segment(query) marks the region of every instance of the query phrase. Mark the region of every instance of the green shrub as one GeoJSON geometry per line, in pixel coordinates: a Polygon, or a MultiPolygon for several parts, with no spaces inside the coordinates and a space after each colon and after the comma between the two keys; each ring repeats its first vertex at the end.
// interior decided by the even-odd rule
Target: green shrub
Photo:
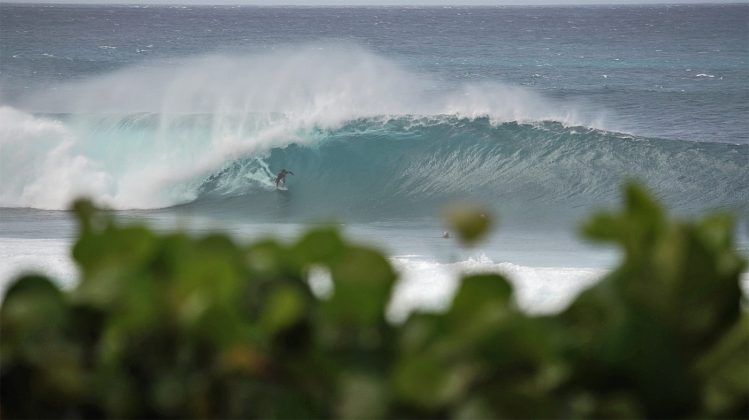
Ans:
{"type": "MultiPolygon", "coordinates": [[[[267,239],[244,246],[221,234],[195,238],[182,233],[158,234],[143,226],[122,226],[83,200],[74,205],[82,228],[72,253],[81,270],[81,280],[72,290],[62,290],[47,278],[32,275],[19,278],[8,288],[1,307],[0,388],[2,416],[6,418],[26,417],[355,418],[645,417],[740,417],[749,413],[749,317],[740,308],[739,276],[746,264],[732,242],[732,219],[717,214],[692,223],[673,220],[640,188],[630,184],[622,211],[594,215],[583,228],[588,238],[616,243],[623,248],[623,262],[593,287],[581,294],[565,312],[552,316],[530,316],[516,309],[510,284],[500,274],[467,275],[445,313],[414,312],[403,324],[389,324],[384,315],[397,276],[387,259],[377,251],[345,241],[335,229],[314,229],[290,245],[267,239]],[[310,270],[329,271],[334,286],[331,295],[317,298],[308,284],[310,270]]],[[[462,212],[458,224],[472,229],[460,236],[468,241],[480,237],[488,224],[484,219],[472,224],[462,212]]]]}

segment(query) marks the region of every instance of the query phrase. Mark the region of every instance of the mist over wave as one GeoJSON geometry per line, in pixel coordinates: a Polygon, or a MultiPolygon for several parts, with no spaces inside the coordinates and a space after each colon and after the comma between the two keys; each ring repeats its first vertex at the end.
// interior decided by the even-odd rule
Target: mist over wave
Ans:
{"type": "Polygon", "coordinates": [[[614,133],[603,112],[546,98],[527,89],[495,83],[450,85],[351,44],[327,43],[282,48],[262,55],[189,57],[174,63],[134,67],[31,94],[12,106],[0,106],[0,206],[63,209],[77,195],[88,195],[101,203],[118,209],[159,208],[188,203],[214,211],[237,211],[257,216],[302,218],[332,216],[405,217],[433,214],[434,207],[452,199],[479,198],[499,207],[527,211],[528,207],[557,205],[572,208],[613,200],[624,177],[640,177],[671,203],[684,207],[741,207],[747,200],[747,147],[649,139],[614,133]],[[284,166],[298,174],[288,182],[293,190],[282,199],[275,193],[271,177],[284,166]]]}
{"type": "Polygon", "coordinates": [[[523,88],[494,82],[450,84],[431,75],[412,71],[406,66],[350,43],[333,42],[281,47],[266,54],[222,56],[214,55],[186,58],[170,63],[153,63],[149,66],[134,66],[106,75],[63,84],[52,90],[32,93],[19,102],[21,108],[37,113],[100,114],[128,115],[136,113],[155,113],[167,119],[180,114],[211,114],[218,125],[224,118],[251,117],[258,115],[282,115],[290,122],[298,125],[333,126],[355,118],[388,115],[436,115],[443,114],[471,117],[487,116],[496,121],[529,121],[552,120],[574,125],[603,126],[603,113],[598,110],[592,116],[582,117],[580,108],[574,104],[560,103],[523,88]]]}

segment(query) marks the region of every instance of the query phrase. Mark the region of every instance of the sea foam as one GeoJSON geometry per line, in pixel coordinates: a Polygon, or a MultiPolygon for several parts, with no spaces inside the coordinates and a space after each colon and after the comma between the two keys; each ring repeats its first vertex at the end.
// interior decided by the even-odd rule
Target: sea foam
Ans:
{"type": "MultiPolygon", "coordinates": [[[[388,310],[388,317],[391,321],[400,322],[413,310],[437,311],[445,309],[457,288],[461,273],[496,272],[506,275],[516,289],[517,304],[523,309],[531,313],[542,314],[561,310],[583,289],[593,283],[605,273],[603,269],[564,267],[530,267],[507,263],[496,263],[481,255],[460,262],[442,263],[421,256],[397,256],[390,259],[400,276],[396,285],[388,310]]],[[[0,244],[0,294],[4,291],[12,279],[24,273],[37,272],[48,275],[65,288],[73,287],[80,273],[70,257],[68,250],[72,244],[70,240],[34,239],[21,239],[3,238],[0,244]]],[[[331,292],[329,271],[318,269],[312,271],[311,285],[314,292],[322,297],[331,292]]]]}

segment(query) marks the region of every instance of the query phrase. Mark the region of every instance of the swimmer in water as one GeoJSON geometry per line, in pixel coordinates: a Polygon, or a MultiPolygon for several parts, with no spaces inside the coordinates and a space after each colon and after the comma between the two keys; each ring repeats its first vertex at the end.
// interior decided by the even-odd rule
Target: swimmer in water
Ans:
{"type": "Polygon", "coordinates": [[[280,185],[285,185],[285,179],[288,174],[293,175],[294,175],[294,173],[285,169],[282,169],[278,174],[275,180],[276,187],[279,188],[280,185]]]}

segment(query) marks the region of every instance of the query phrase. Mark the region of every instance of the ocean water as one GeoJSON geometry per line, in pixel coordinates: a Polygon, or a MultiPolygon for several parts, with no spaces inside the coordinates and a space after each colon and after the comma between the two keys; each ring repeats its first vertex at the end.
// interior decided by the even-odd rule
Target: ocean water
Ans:
{"type": "Polygon", "coordinates": [[[246,240],[270,234],[289,240],[310,224],[337,223],[353,238],[383,248],[402,275],[390,312],[397,319],[412,306],[440,307],[454,290],[458,272],[488,270],[506,273],[518,289],[518,303],[531,311],[556,311],[617,261],[617,251],[586,243],[577,237],[576,227],[593,208],[616,206],[623,181],[640,179],[677,214],[688,216],[714,209],[735,213],[739,219],[739,248],[748,251],[749,169],[749,5],[696,5],[549,7],[189,7],[22,5],[0,4],[0,285],[24,270],[42,270],[68,285],[77,275],[68,250],[77,229],[66,209],[74,197],[85,195],[112,209],[124,220],[145,220],[157,229],[220,230],[246,240]],[[467,200],[483,203],[498,216],[499,227],[489,241],[469,250],[442,238],[441,209],[448,203],[467,200]],[[276,192],[272,179],[281,168],[292,169],[287,192],[276,192]]]}

